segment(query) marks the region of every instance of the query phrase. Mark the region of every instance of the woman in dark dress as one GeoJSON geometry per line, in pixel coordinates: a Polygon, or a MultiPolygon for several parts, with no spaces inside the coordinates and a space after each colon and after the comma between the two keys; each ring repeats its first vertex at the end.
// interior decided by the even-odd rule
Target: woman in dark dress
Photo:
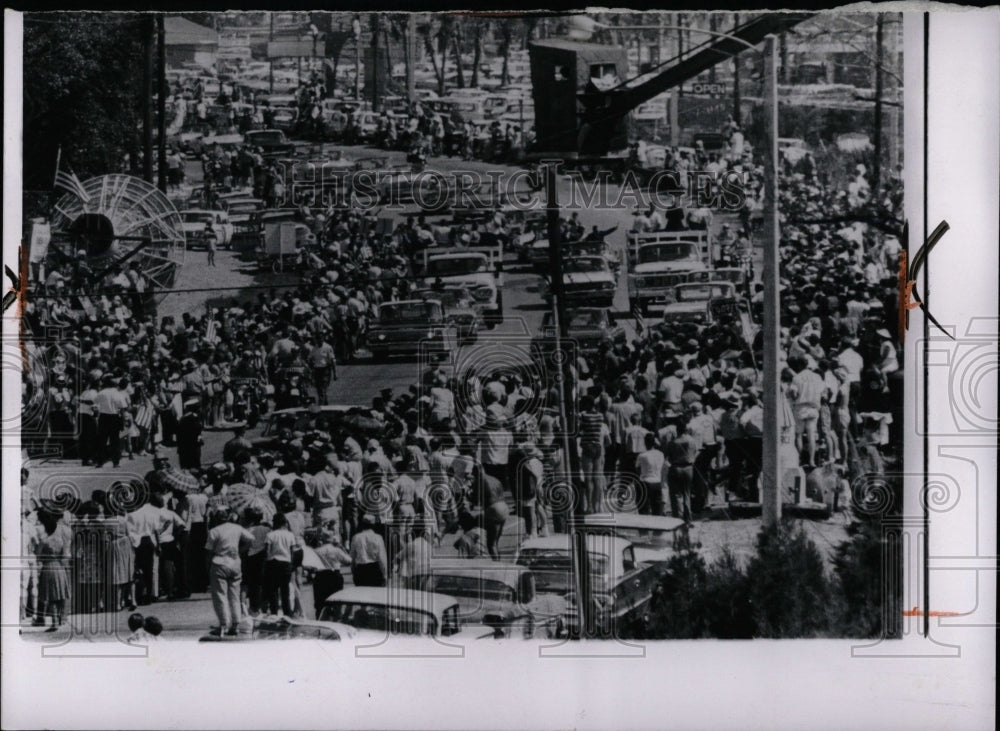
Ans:
{"type": "Polygon", "coordinates": [[[200,413],[200,400],[192,399],[185,402],[184,406],[185,412],[178,423],[176,433],[179,465],[181,469],[197,469],[201,468],[202,423],[200,413]]]}

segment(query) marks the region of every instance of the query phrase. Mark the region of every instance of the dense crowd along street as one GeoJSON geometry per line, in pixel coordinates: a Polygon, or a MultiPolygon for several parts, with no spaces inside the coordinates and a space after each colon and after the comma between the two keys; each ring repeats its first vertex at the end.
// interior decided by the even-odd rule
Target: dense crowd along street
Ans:
{"type": "MultiPolygon", "coordinates": [[[[658,568],[688,532],[732,509],[759,505],[764,430],[761,242],[767,141],[732,116],[691,146],[632,140],[621,156],[605,158],[609,189],[668,170],[684,192],[698,172],[742,180],[738,207],[705,207],[683,195],[669,208],[654,194],[626,208],[561,210],[557,224],[562,272],[553,272],[545,205],[521,206],[499,195],[479,210],[463,209],[454,175],[461,170],[533,173],[513,196],[545,201],[529,84],[500,91],[381,99],[377,111],[343,87],[330,89],[319,71],[306,72],[279,96],[249,84],[251,64],[167,68],[166,200],[172,201],[184,236],[174,282],[196,275],[211,285],[163,293],[137,258],[107,259],[84,227],[52,239],[45,257],[32,256],[31,294],[21,313],[26,333],[64,333],[52,342],[31,339],[23,384],[24,446],[22,619],[56,631],[71,613],[156,611],[157,604],[209,593],[214,617],[203,629],[215,637],[250,635],[271,625],[361,629],[420,634],[459,634],[459,627],[486,625],[485,636],[579,636],[576,586],[551,574],[572,573],[570,531],[575,523],[618,519],[614,540],[588,536],[595,617],[630,622],[652,594],[658,568]],[[520,597],[485,615],[468,609],[465,562],[520,597]],[[415,595],[377,611],[366,588],[389,586],[415,595]],[[417,607],[435,592],[460,606],[444,603],[422,621],[417,607]],[[425,183],[446,202],[436,210],[421,209],[425,183]],[[354,198],[367,171],[374,197],[364,208],[354,198]],[[335,172],[319,179],[300,174],[309,165],[335,172]],[[624,577],[642,589],[621,598],[624,577]],[[72,467],[75,483],[52,478],[72,467]],[[107,543],[80,539],[101,532],[107,543]]],[[[852,507],[851,481],[901,464],[902,368],[897,344],[900,240],[871,210],[902,219],[901,167],[875,176],[865,156],[846,150],[822,155],[804,145],[782,148],[778,180],[780,219],[780,488],[788,500],[837,517],[852,507]]],[[[159,619],[139,616],[128,622],[137,639],[171,631],[159,619]]],[[[128,173],[135,161],[124,160],[107,175],[128,173]]]]}

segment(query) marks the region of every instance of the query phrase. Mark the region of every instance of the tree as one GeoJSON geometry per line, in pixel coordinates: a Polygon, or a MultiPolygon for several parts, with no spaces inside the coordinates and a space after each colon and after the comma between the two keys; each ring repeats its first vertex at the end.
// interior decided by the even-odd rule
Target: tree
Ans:
{"type": "Polygon", "coordinates": [[[506,86],[510,84],[510,55],[514,32],[514,20],[508,17],[505,17],[499,21],[500,37],[499,51],[502,57],[501,85],[506,86]]]}
{"type": "MultiPolygon", "coordinates": [[[[463,37],[461,24],[457,20],[449,18],[449,22],[447,28],[448,33],[445,37],[445,43],[449,42],[453,51],[456,65],[456,84],[459,89],[464,89],[465,87],[463,64],[461,56],[461,48],[463,37]]],[[[441,27],[445,27],[444,20],[441,27]]]]}
{"type": "Polygon", "coordinates": [[[143,99],[142,82],[143,51],[141,33],[146,21],[144,14],[58,13],[26,13],[24,21],[24,133],[23,137],[24,189],[29,190],[51,189],[58,148],[62,148],[62,165],[69,164],[81,179],[111,172],[120,172],[125,154],[130,153],[135,163],[143,99]]]}
{"type": "Polygon", "coordinates": [[[487,24],[486,20],[479,18],[472,19],[473,47],[473,65],[470,86],[477,89],[479,85],[480,66],[482,59],[482,37],[487,24]]]}
{"type": "Polygon", "coordinates": [[[438,88],[437,92],[439,96],[443,96],[445,92],[445,79],[447,59],[443,53],[439,64],[436,54],[435,45],[435,40],[440,47],[440,30],[438,23],[432,21],[427,23],[421,24],[418,28],[418,34],[421,38],[428,56],[430,59],[437,82],[438,88]]]}

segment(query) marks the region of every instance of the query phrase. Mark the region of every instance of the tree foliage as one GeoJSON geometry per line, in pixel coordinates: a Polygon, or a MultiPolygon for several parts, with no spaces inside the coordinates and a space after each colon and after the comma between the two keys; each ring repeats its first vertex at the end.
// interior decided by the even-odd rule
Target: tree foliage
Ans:
{"type": "Polygon", "coordinates": [[[69,164],[81,179],[119,169],[124,155],[136,147],[142,115],[142,32],[149,20],[142,14],[60,12],[56,13],[26,13],[24,27],[24,70],[23,74],[24,124],[23,145],[24,187],[27,191],[52,188],[57,152],[61,146],[63,164],[69,164]]]}

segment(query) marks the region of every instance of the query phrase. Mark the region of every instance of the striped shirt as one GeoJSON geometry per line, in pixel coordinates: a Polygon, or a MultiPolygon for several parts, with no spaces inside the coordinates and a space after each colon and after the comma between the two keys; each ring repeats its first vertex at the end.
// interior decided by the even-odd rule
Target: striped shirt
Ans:
{"type": "Polygon", "coordinates": [[[585,411],[580,414],[580,438],[581,444],[596,445],[600,445],[602,441],[602,434],[604,423],[602,415],[596,411],[585,411]]]}

